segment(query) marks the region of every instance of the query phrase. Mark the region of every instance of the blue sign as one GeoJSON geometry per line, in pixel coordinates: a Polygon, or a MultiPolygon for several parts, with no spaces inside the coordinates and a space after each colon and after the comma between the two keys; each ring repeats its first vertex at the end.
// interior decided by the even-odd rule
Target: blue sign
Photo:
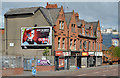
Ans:
{"type": "Polygon", "coordinates": [[[32,71],[32,75],[36,75],[36,69],[33,68],[32,71]]]}

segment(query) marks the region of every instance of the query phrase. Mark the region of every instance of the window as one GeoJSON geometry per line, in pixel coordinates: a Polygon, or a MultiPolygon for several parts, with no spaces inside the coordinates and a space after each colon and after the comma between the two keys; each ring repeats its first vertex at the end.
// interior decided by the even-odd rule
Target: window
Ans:
{"type": "Polygon", "coordinates": [[[90,50],[90,40],[88,44],[89,44],[89,52],[90,50]]]}
{"type": "Polygon", "coordinates": [[[73,32],[73,23],[71,26],[71,32],[73,32]]]}
{"type": "Polygon", "coordinates": [[[58,48],[60,48],[60,36],[58,39],[58,48]]]}
{"type": "Polygon", "coordinates": [[[82,49],[82,40],[80,40],[80,49],[82,49]]]}
{"type": "Polygon", "coordinates": [[[74,26],[74,33],[75,31],[75,24],[73,24],[74,26]]]}
{"type": "Polygon", "coordinates": [[[62,21],[62,29],[64,29],[64,21],[62,21]]]}
{"type": "Polygon", "coordinates": [[[84,48],[85,49],[88,47],[86,46],[87,42],[85,40],[83,44],[84,48]]]}
{"type": "Polygon", "coordinates": [[[100,50],[100,42],[99,44],[99,52],[100,50]]]}
{"type": "Polygon", "coordinates": [[[76,40],[74,40],[74,50],[76,50],[76,40]]]}
{"type": "Polygon", "coordinates": [[[94,51],[94,41],[92,47],[93,49],[94,51]]]}
{"type": "Polygon", "coordinates": [[[70,41],[70,48],[72,48],[72,38],[70,41]]]}
{"type": "Polygon", "coordinates": [[[64,50],[65,46],[65,38],[63,38],[62,46],[64,47],[62,47],[64,50]]]}
{"type": "Polygon", "coordinates": [[[84,34],[84,28],[82,28],[82,34],[84,34]]]}
{"type": "Polygon", "coordinates": [[[98,51],[98,43],[96,43],[96,51],[98,51]]]}
{"type": "Polygon", "coordinates": [[[59,29],[61,29],[62,22],[60,20],[59,23],[59,29]]]}
{"type": "Polygon", "coordinates": [[[91,31],[91,37],[92,35],[92,29],[91,31]]]}

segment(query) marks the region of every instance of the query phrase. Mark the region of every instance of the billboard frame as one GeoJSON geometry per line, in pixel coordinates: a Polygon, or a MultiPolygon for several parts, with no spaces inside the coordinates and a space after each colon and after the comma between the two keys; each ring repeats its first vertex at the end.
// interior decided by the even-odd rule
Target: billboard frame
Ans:
{"type": "Polygon", "coordinates": [[[21,37],[20,35],[21,39],[21,44],[22,48],[24,46],[52,46],[52,30],[52,26],[42,26],[38,27],[21,27],[20,33],[21,31],[21,37]],[[36,45],[32,44],[27,45],[23,45],[23,44],[22,40],[23,42],[22,38],[23,40],[22,29],[24,28],[50,28],[50,33],[49,31],[50,35],[50,42],[51,44],[47,45],[49,44],[40,44],[36,45]]]}

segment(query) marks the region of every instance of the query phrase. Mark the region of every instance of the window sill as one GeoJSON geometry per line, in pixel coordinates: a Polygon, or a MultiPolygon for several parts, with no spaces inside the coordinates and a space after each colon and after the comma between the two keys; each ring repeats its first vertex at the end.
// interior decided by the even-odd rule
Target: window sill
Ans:
{"type": "Polygon", "coordinates": [[[58,29],[63,31],[65,30],[63,29],[58,29]]]}
{"type": "Polygon", "coordinates": [[[57,48],[60,49],[62,48],[57,48]]]}

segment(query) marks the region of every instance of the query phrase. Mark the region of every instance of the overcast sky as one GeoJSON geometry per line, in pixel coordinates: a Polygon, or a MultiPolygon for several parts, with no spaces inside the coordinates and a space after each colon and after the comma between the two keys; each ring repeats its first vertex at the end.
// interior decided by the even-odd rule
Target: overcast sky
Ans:
{"type": "MultiPolygon", "coordinates": [[[[80,16],[80,19],[84,19],[84,20],[89,22],[98,21],[98,20],[100,21],[100,25],[105,27],[104,28],[104,29],[107,28],[119,29],[118,28],[118,3],[116,2],[51,2],[53,5],[53,3],[57,3],[59,8],[60,7],[62,6],[60,5],[63,5],[64,9],[65,12],[69,12],[67,11],[71,12],[73,10],[76,12],[78,12],[80,16]]],[[[32,7],[41,6],[45,7],[46,6],[46,2],[33,2],[35,3],[31,2],[3,2],[2,5],[2,18],[4,18],[4,13],[6,13],[9,9],[13,8],[17,8],[32,7]]],[[[3,21],[0,21],[0,23],[3,23],[3,21]]]]}

